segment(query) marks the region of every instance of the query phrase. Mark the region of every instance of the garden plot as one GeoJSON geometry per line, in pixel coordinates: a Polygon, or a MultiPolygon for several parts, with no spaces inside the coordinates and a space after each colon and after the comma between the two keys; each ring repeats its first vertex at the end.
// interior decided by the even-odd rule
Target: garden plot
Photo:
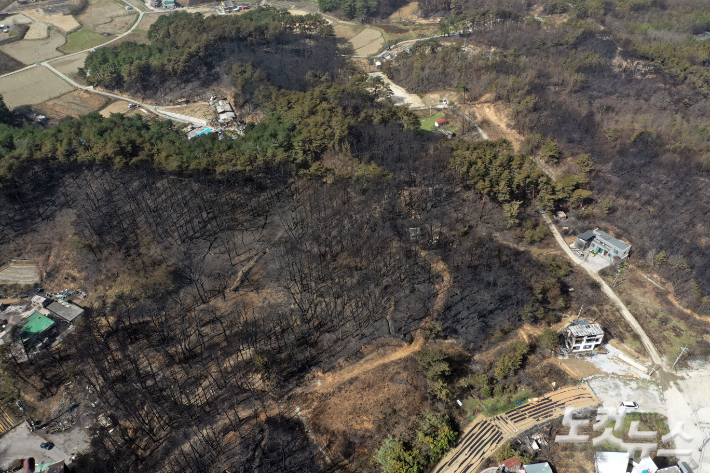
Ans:
{"type": "Polygon", "coordinates": [[[128,30],[135,20],[136,11],[127,11],[127,10],[110,0],[97,0],[91,2],[84,13],[79,16],[79,19],[85,24],[87,28],[102,33],[108,33],[117,34],[122,33],[128,30]]]}
{"type": "Polygon", "coordinates": [[[39,271],[37,265],[34,261],[18,260],[13,260],[0,268],[0,282],[7,283],[31,283],[39,279],[39,271]]]}
{"type": "Polygon", "coordinates": [[[10,109],[23,105],[34,105],[59,96],[73,90],[73,87],[48,69],[44,67],[36,67],[8,76],[0,78],[0,93],[3,97],[5,102],[10,109]]]}
{"type": "Polygon", "coordinates": [[[88,113],[97,111],[104,107],[109,100],[107,97],[82,90],[77,90],[45,102],[35,107],[35,109],[42,114],[55,119],[59,119],[69,116],[77,118],[88,113]]]}
{"type": "Polygon", "coordinates": [[[384,40],[381,31],[371,28],[366,28],[349,40],[355,51],[356,55],[365,56],[377,54],[381,50],[384,45],[384,40]]]}
{"type": "Polygon", "coordinates": [[[25,39],[0,46],[0,50],[14,58],[25,64],[31,64],[62,55],[57,49],[65,43],[67,39],[54,29],[50,29],[49,37],[45,39],[39,39],[31,40],[25,39]]]}
{"type": "Polygon", "coordinates": [[[83,67],[88,53],[81,53],[66,58],[62,58],[51,62],[51,66],[66,75],[76,74],[79,68],[83,67]]]}

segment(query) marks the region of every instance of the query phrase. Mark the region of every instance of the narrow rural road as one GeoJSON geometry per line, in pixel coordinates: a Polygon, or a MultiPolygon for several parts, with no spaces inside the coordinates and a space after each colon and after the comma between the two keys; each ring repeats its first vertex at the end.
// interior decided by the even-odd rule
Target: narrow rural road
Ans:
{"type": "Polygon", "coordinates": [[[83,86],[77,83],[67,76],[59,71],[49,64],[49,61],[46,61],[41,64],[60,77],[74,87],[83,90],[89,91],[98,94],[113,98],[113,99],[122,100],[134,103],[158,116],[175,121],[179,121],[185,123],[191,123],[191,121],[186,119],[176,118],[174,114],[169,116],[164,114],[156,107],[152,105],[143,103],[131,98],[107,92],[97,90],[92,86],[83,86]]]}
{"type": "Polygon", "coordinates": [[[597,272],[588,267],[581,259],[574,254],[559,232],[551,219],[545,212],[540,212],[548,225],[559,245],[574,263],[584,268],[590,276],[600,284],[603,291],[616,306],[633,329],[639,336],[650,357],[654,363],[667,369],[665,361],[658,352],[650,339],[636,319],[627,308],[623,302],[600,276],[597,272]]]}
{"type": "MultiPolygon", "coordinates": [[[[107,42],[97,46],[73,53],[68,54],[47,60],[44,64],[51,62],[56,61],[91,51],[97,48],[104,47],[114,42],[131,33],[140,23],[145,13],[131,3],[126,0],[123,0],[123,2],[135,9],[138,13],[138,18],[130,28],[126,32],[107,42]]],[[[19,73],[23,71],[31,69],[35,67],[40,67],[38,62],[12,72],[0,75],[0,78],[19,73]]],[[[147,12],[150,13],[160,13],[158,12],[147,12]]]]}

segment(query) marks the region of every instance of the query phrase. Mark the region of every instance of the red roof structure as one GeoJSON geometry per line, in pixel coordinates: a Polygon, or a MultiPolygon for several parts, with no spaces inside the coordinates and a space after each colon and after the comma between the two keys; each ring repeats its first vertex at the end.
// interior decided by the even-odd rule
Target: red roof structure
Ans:
{"type": "Polygon", "coordinates": [[[445,119],[442,119],[435,121],[435,126],[439,127],[440,126],[447,123],[447,120],[445,119]]]}
{"type": "Polygon", "coordinates": [[[499,467],[503,467],[508,470],[516,470],[521,467],[522,467],[522,463],[519,459],[515,457],[512,457],[500,463],[499,467]]]}

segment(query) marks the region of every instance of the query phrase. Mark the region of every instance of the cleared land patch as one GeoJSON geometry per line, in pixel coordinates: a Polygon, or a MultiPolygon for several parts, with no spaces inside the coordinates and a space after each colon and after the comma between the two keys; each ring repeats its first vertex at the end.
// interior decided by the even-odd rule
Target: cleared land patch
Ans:
{"type": "Polygon", "coordinates": [[[126,31],[135,20],[136,11],[128,11],[111,0],[97,0],[91,2],[84,13],[79,16],[79,20],[89,29],[109,33],[121,33],[126,31]]]}
{"type": "Polygon", "coordinates": [[[104,107],[109,100],[107,97],[82,90],[77,90],[51,100],[45,102],[35,107],[36,110],[45,115],[55,119],[60,119],[64,117],[69,116],[77,118],[81,115],[97,111],[104,107]]]}
{"type": "Polygon", "coordinates": [[[163,107],[162,109],[168,112],[175,113],[203,120],[210,121],[215,119],[215,111],[206,103],[196,103],[183,106],[173,107],[163,107]]]}
{"type": "Polygon", "coordinates": [[[160,13],[156,14],[150,13],[152,14],[145,14],[137,27],[137,29],[143,30],[147,31],[151,25],[155,23],[161,16],[169,15],[171,13],[160,13]]]}
{"type": "Polygon", "coordinates": [[[0,74],[5,74],[22,68],[24,65],[20,62],[5,53],[0,51],[0,74]]]}
{"type": "Polygon", "coordinates": [[[113,113],[120,113],[126,116],[136,115],[140,115],[145,119],[154,119],[155,115],[151,113],[140,107],[129,108],[128,106],[130,102],[124,101],[116,101],[99,111],[100,114],[105,117],[109,117],[113,113]]]}
{"type": "Polygon", "coordinates": [[[73,87],[58,76],[45,67],[35,67],[6,77],[0,78],[0,91],[7,105],[10,109],[23,105],[32,105],[37,104],[66,93],[74,89],[73,87]]]}
{"type": "Polygon", "coordinates": [[[80,27],[80,23],[72,16],[63,14],[53,15],[47,15],[33,11],[27,10],[22,13],[36,22],[37,22],[50,24],[65,33],[67,33],[80,27]]]}
{"type": "Polygon", "coordinates": [[[355,26],[348,25],[342,24],[333,25],[334,33],[337,38],[343,38],[349,40],[358,34],[362,29],[355,26]]]}
{"type": "Polygon", "coordinates": [[[110,44],[114,46],[127,42],[134,42],[140,44],[150,44],[150,40],[147,38],[147,34],[144,32],[133,30],[134,31],[110,44]]]}
{"type": "Polygon", "coordinates": [[[30,27],[26,34],[24,39],[30,40],[35,39],[43,39],[48,37],[48,28],[49,28],[48,24],[40,22],[34,22],[30,27]]]}
{"type": "Polygon", "coordinates": [[[56,29],[50,28],[49,38],[43,39],[29,40],[25,39],[0,46],[0,50],[21,62],[28,65],[37,62],[56,57],[62,54],[56,49],[63,45],[66,41],[65,37],[60,34],[56,29]]]}
{"type": "Polygon", "coordinates": [[[406,5],[400,8],[390,15],[389,20],[414,20],[418,19],[419,6],[419,2],[411,2],[406,5]]]}
{"type": "Polygon", "coordinates": [[[88,53],[83,53],[65,58],[59,59],[51,63],[51,66],[58,70],[64,74],[69,75],[77,73],[78,68],[83,67],[88,53]]]}
{"type": "Polygon", "coordinates": [[[357,55],[372,55],[378,53],[384,45],[384,39],[381,32],[378,30],[370,28],[366,28],[358,34],[352,38],[350,40],[357,55]]]}

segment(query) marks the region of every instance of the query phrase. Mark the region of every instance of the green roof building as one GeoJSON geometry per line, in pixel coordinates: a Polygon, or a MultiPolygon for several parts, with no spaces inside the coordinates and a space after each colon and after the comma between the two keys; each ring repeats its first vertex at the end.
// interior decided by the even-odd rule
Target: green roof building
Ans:
{"type": "Polygon", "coordinates": [[[55,322],[47,317],[35,311],[27,320],[26,324],[21,329],[19,334],[21,342],[24,342],[36,336],[41,334],[54,326],[55,322]]]}

